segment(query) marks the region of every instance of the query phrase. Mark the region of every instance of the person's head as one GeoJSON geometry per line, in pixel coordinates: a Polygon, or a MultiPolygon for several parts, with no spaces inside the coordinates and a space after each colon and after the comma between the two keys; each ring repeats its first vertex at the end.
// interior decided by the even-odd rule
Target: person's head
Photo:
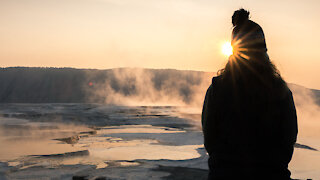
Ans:
{"type": "Polygon", "coordinates": [[[264,34],[262,28],[256,23],[250,20],[249,19],[249,12],[243,9],[240,9],[235,11],[232,17],[232,22],[234,26],[232,40],[232,44],[234,51],[233,55],[230,57],[228,62],[224,69],[217,73],[233,81],[243,80],[246,81],[250,79],[256,82],[261,81],[266,81],[274,79],[281,79],[279,72],[270,60],[268,54],[267,56],[267,51],[264,34]]]}
{"type": "Polygon", "coordinates": [[[240,9],[235,11],[232,17],[232,23],[234,27],[237,26],[238,26],[245,22],[245,21],[249,19],[249,16],[250,12],[242,8],[240,9]]]}
{"type": "Polygon", "coordinates": [[[249,14],[250,14],[247,10],[243,9],[239,9],[234,12],[232,18],[232,23],[234,27],[233,29],[232,36],[232,41],[231,43],[233,47],[235,55],[239,55],[243,57],[246,56],[249,58],[252,57],[252,54],[260,53],[264,54],[267,50],[264,33],[261,27],[256,23],[250,20],[249,19],[249,14]]]}

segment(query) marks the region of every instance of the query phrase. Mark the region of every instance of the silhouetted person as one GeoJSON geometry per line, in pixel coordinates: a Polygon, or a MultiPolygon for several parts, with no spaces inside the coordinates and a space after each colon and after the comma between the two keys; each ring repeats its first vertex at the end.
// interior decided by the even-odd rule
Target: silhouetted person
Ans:
{"type": "Polygon", "coordinates": [[[268,57],[264,34],[261,27],[254,22],[248,19],[250,13],[243,9],[234,12],[232,19],[234,27],[232,34],[232,44],[235,52],[230,56],[225,68],[219,71],[217,77],[213,77],[211,84],[207,91],[203,107],[202,118],[202,122],[204,137],[204,144],[209,156],[209,179],[290,179],[291,172],[288,169],[288,164],[291,160],[298,131],[297,126],[297,120],[295,107],[291,92],[277,70],[268,57]]]}

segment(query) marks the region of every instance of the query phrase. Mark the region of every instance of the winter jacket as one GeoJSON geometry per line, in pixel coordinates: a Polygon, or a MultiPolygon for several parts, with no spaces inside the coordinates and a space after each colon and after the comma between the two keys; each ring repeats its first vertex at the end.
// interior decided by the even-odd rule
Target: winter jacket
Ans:
{"type": "Polygon", "coordinates": [[[278,85],[282,88],[274,87],[283,92],[275,93],[272,97],[265,98],[258,89],[255,94],[254,88],[251,94],[246,95],[238,99],[238,95],[241,91],[235,92],[236,87],[231,87],[224,84],[224,80],[219,76],[212,79],[212,83],[208,89],[204,101],[202,115],[202,123],[204,138],[204,144],[209,156],[208,164],[210,170],[209,179],[290,179],[290,172],[288,169],[288,164],[291,160],[298,131],[296,111],[291,91],[286,85],[278,85]]]}

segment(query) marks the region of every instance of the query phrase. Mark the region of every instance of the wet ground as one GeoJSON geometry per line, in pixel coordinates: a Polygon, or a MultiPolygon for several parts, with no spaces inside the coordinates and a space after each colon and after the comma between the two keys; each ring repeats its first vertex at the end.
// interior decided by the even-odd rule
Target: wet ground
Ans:
{"type": "Polygon", "coordinates": [[[175,173],[190,171],[194,175],[206,177],[206,154],[203,148],[201,130],[199,124],[199,116],[195,116],[192,109],[188,109],[191,118],[187,118],[188,113],[183,113],[180,107],[149,107],[145,106],[135,107],[106,106],[90,104],[10,104],[2,108],[1,127],[1,136],[0,141],[2,147],[0,151],[0,177],[11,179],[36,179],[40,178],[59,179],[71,179],[75,177],[89,179],[95,179],[102,177],[109,179],[171,179],[175,173]]]}
{"type": "MultiPolygon", "coordinates": [[[[124,179],[140,180],[149,179],[206,179],[207,173],[207,155],[203,147],[203,138],[200,123],[200,110],[186,107],[168,106],[134,106],[130,107],[118,106],[111,106],[96,104],[0,104],[0,179],[113,179],[117,180],[124,179]]],[[[294,177],[303,179],[319,177],[320,158],[318,148],[319,140],[311,138],[300,138],[301,143],[297,145],[290,168],[294,177]]]]}

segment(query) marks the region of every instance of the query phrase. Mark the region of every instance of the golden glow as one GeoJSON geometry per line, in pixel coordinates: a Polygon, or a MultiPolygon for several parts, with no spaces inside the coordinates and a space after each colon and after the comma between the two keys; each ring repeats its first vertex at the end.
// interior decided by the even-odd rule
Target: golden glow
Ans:
{"type": "Polygon", "coordinates": [[[227,42],[223,44],[222,49],[222,53],[227,56],[229,56],[233,54],[233,49],[230,42],[227,42]]]}
{"type": "MultiPolygon", "coordinates": [[[[287,1],[279,1],[276,7],[272,1],[257,1],[253,0],[241,1],[205,1],[135,0],[88,0],[74,1],[30,0],[26,1],[6,0],[0,0],[0,27],[0,53],[1,67],[16,66],[55,67],[67,67],[101,69],[105,69],[121,67],[165,68],[195,70],[213,72],[224,67],[227,57],[221,50],[223,43],[229,40],[232,32],[231,23],[231,16],[238,7],[251,8],[253,20],[262,26],[266,37],[268,52],[270,56],[281,71],[286,80],[309,87],[320,89],[320,84],[319,72],[320,62],[320,54],[317,50],[320,40],[320,36],[315,36],[320,28],[320,24],[317,18],[320,13],[317,8],[320,1],[313,0],[309,3],[299,0],[291,0],[289,9],[287,1]],[[296,13],[300,8],[309,12],[304,14],[296,13]],[[278,28],[283,26],[285,20],[287,28],[278,28]]],[[[234,55],[247,50],[235,48],[240,42],[234,42],[234,55]]]]}

